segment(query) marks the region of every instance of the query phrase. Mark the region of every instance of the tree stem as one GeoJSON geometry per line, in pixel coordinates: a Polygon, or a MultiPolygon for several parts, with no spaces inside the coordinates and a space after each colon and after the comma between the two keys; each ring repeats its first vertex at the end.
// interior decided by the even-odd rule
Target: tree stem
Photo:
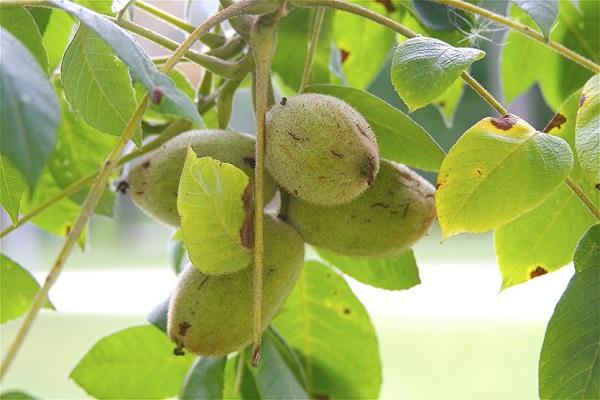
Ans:
{"type": "MultiPolygon", "coordinates": [[[[305,6],[319,6],[332,8],[351,13],[363,17],[386,27],[393,31],[409,38],[419,37],[417,33],[409,29],[397,22],[391,19],[359,5],[342,0],[296,0],[295,4],[305,6]]],[[[506,115],[508,112],[484,87],[465,71],[461,75],[462,79],[492,107],[502,116],[506,115]]]]}
{"type": "Polygon", "coordinates": [[[266,115],[269,105],[270,71],[272,63],[276,39],[276,29],[280,16],[280,11],[275,14],[264,16],[255,21],[250,32],[250,44],[254,56],[255,68],[254,81],[255,99],[256,140],[256,155],[254,197],[254,260],[253,283],[253,342],[252,365],[257,367],[259,363],[262,328],[262,298],[264,247],[264,191],[265,157],[266,115]]]}
{"type": "Polygon", "coordinates": [[[439,3],[443,4],[475,14],[482,16],[499,24],[503,25],[520,33],[541,43],[566,58],[580,65],[596,74],[600,73],[600,66],[592,61],[556,42],[545,38],[544,35],[523,24],[481,7],[461,0],[433,0],[439,3]]]}
{"type": "MultiPolygon", "coordinates": [[[[33,324],[40,310],[46,302],[49,291],[58,278],[70,253],[94,209],[124,148],[134,133],[142,119],[148,103],[147,93],[142,99],[138,107],[125,128],[119,140],[107,158],[98,177],[87,195],[81,210],[56,259],[42,286],[32,301],[32,305],[4,358],[0,367],[0,379],[4,377],[33,324]]],[[[228,19],[245,13],[246,8],[253,6],[259,0],[243,0],[219,12],[206,20],[193,31],[173,54],[169,60],[161,67],[161,72],[168,73],[184,56],[187,50],[201,37],[216,25],[228,19]]]]}
{"type": "Polygon", "coordinates": [[[325,7],[318,7],[314,19],[313,28],[310,34],[308,45],[307,54],[304,67],[302,78],[298,92],[303,93],[305,89],[309,82],[310,78],[311,70],[319,38],[321,28],[325,13],[325,7]]]}
{"type": "Polygon", "coordinates": [[[589,198],[577,184],[576,182],[569,177],[565,178],[565,182],[580,200],[588,209],[600,223],[600,212],[589,198]]]}

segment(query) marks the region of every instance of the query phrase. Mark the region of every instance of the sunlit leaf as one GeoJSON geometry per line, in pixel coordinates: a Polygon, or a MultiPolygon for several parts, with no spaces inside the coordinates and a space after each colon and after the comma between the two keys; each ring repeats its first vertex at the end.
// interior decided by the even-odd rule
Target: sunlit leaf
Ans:
{"type": "MultiPolygon", "coordinates": [[[[506,288],[558,269],[571,261],[578,241],[584,233],[595,221],[593,216],[581,201],[566,184],[561,184],[548,198],[535,208],[496,230],[494,237],[499,266],[503,276],[502,287],[506,288]]],[[[550,134],[560,137],[567,141],[574,153],[575,141],[575,120],[581,91],[577,91],[561,107],[545,131],[550,134]]],[[[578,160],[575,156],[574,165],[570,175],[592,199],[595,190],[591,184],[584,179],[581,173],[578,160]]]]}
{"type": "Polygon", "coordinates": [[[216,275],[235,272],[247,267],[251,263],[252,231],[251,185],[249,190],[249,178],[243,171],[231,164],[223,163],[210,157],[197,158],[196,153],[189,147],[180,181],[177,202],[178,211],[181,218],[181,229],[191,262],[202,272],[209,275],[216,275]]]}
{"type": "Polygon", "coordinates": [[[307,374],[307,387],[312,398],[378,398],[381,384],[381,365],[376,335],[367,313],[342,277],[328,267],[316,262],[307,262],[294,290],[284,305],[274,324],[290,344],[298,353],[307,374]]]}
{"type": "Polygon", "coordinates": [[[209,400],[222,399],[224,384],[224,371],[227,357],[201,357],[193,364],[185,379],[179,395],[179,399],[209,400]]]}
{"type": "Polygon", "coordinates": [[[412,250],[408,250],[397,256],[393,256],[382,258],[367,258],[351,257],[342,255],[329,250],[321,249],[317,249],[318,255],[325,261],[336,267],[344,273],[363,283],[376,287],[389,290],[401,290],[408,289],[420,283],[419,275],[415,259],[412,250]]]}
{"type": "Polygon", "coordinates": [[[46,75],[29,51],[9,32],[0,27],[1,39],[0,52],[0,79],[2,90],[0,113],[0,154],[8,158],[24,177],[30,187],[34,186],[42,170],[54,147],[60,110],[56,96],[46,75]]]}
{"type": "Polygon", "coordinates": [[[438,178],[438,189],[435,197],[437,214],[444,238],[463,232],[484,232],[502,225],[523,214],[542,202],[556,189],[570,172],[573,164],[573,156],[568,145],[563,139],[538,132],[524,121],[514,116],[500,118],[485,118],[473,126],[463,134],[450,151],[442,164],[438,178]]]}
{"type": "Polygon", "coordinates": [[[484,57],[486,52],[477,49],[461,47],[454,47],[442,41],[431,38],[418,37],[407,40],[399,45],[396,49],[392,63],[391,78],[394,87],[401,98],[406,104],[411,112],[430,104],[450,87],[463,71],[469,67],[472,63],[484,57]]]}
{"type": "MultiPolygon", "coordinates": [[[[125,64],[114,55],[111,48],[98,36],[91,30],[81,25],[68,47],[65,53],[61,68],[61,79],[65,96],[69,102],[88,124],[102,132],[117,136],[120,136],[137,107],[130,76],[125,64]]],[[[136,135],[142,135],[139,129],[136,135]]]]}
{"type": "Polygon", "coordinates": [[[556,0],[512,0],[513,2],[530,15],[530,16],[536,23],[546,38],[550,36],[550,31],[557,18],[559,10],[559,2],[556,0]]]}
{"type": "Polygon", "coordinates": [[[65,50],[69,42],[74,22],[70,15],[58,10],[52,10],[49,20],[43,35],[43,43],[47,53],[48,57],[49,70],[52,72],[58,67],[61,61],[65,50]]]}
{"type": "Polygon", "coordinates": [[[33,17],[23,6],[3,6],[0,15],[0,25],[9,32],[23,44],[31,53],[35,58],[44,72],[48,72],[48,58],[42,42],[42,37],[33,17]]]}
{"type": "Polygon", "coordinates": [[[13,223],[17,222],[19,214],[21,197],[27,188],[27,185],[19,172],[5,156],[0,156],[0,203],[11,219],[13,223]]]}
{"type": "Polygon", "coordinates": [[[576,137],[576,149],[583,172],[599,191],[600,189],[600,75],[595,75],[586,84],[583,88],[579,102],[575,131],[576,137]]]}
{"type": "Polygon", "coordinates": [[[539,394],[542,399],[574,398],[585,399],[595,399],[600,397],[600,327],[600,225],[595,225],[587,232],[578,245],[575,257],[576,272],[558,303],[547,327],[539,363],[539,394]]]}
{"type": "MultiPolygon", "coordinates": [[[[2,279],[0,279],[0,324],[21,316],[28,311],[34,298],[40,287],[38,283],[32,275],[25,269],[17,263],[4,255],[0,253],[0,270],[2,279]]],[[[47,308],[54,308],[48,301],[47,308]]]]}
{"type": "Polygon", "coordinates": [[[173,349],[174,345],[164,333],[150,325],[131,327],[104,337],[97,342],[79,362],[70,374],[71,378],[90,395],[96,398],[103,399],[125,398],[130,399],[157,399],[175,396],[179,391],[180,386],[195,357],[188,354],[184,356],[173,356],[173,349]]]}
{"type": "Polygon", "coordinates": [[[316,92],[331,95],[341,99],[350,104],[366,118],[376,135],[382,157],[387,159],[406,164],[419,169],[431,171],[437,171],[445,155],[440,147],[424,129],[405,114],[382,100],[367,92],[354,88],[331,85],[315,85],[307,87],[307,92],[316,92]]]}

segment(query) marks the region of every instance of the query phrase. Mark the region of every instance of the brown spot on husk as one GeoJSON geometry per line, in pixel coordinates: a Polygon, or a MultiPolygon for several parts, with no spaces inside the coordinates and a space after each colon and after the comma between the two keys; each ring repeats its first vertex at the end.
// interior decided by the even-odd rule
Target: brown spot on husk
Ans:
{"type": "Polygon", "coordinates": [[[375,207],[379,207],[387,209],[391,206],[389,204],[385,204],[380,202],[375,203],[371,204],[371,208],[375,207]]]}
{"type": "Polygon", "coordinates": [[[330,152],[336,157],[341,159],[342,157],[343,159],[343,155],[339,153],[332,149],[330,149],[330,152]]]}
{"type": "Polygon", "coordinates": [[[532,279],[538,277],[547,273],[548,271],[542,267],[541,266],[537,266],[536,268],[529,273],[530,279],[532,279]]]}
{"type": "Polygon", "coordinates": [[[547,125],[542,132],[546,133],[550,132],[552,129],[557,128],[561,128],[562,124],[564,124],[567,120],[565,116],[559,113],[556,113],[553,118],[547,125]]]}
{"type": "Polygon", "coordinates": [[[240,230],[240,241],[243,247],[250,249],[253,247],[254,242],[253,219],[253,209],[252,204],[253,188],[250,183],[246,188],[242,196],[242,200],[245,213],[245,217],[242,226],[240,230]]]}
{"type": "Polygon", "coordinates": [[[493,125],[499,129],[504,130],[508,130],[512,128],[517,122],[516,118],[510,115],[507,115],[500,118],[491,118],[491,122],[493,125]]]}
{"type": "Polygon", "coordinates": [[[151,162],[152,161],[148,160],[142,163],[142,167],[145,169],[148,169],[150,167],[151,163],[151,162]]]}
{"type": "Polygon", "coordinates": [[[187,321],[182,321],[184,322],[179,323],[178,330],[178,334],[181,336],[185,336],[188,330],[191,326],[187,321]]]}
{"type": "Polygon", "coordinates": [[[243,160],[245,164],[246,164],[252,168],[253,170],[255,167],[256,163],[256,159],[253,157],[245,157],[243,160]]]}

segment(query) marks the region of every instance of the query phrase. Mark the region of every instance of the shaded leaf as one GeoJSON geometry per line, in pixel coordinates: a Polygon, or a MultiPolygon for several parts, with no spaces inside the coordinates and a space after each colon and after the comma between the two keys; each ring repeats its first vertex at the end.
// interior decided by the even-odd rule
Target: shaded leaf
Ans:
{"type": "Polygon", "coordinates": [[[570,172],[573,164],[573,156],[568,145],[563,139],[538,132],[523,120],[511,115],[503,118],[485,118],[466,131],[453,146],[442,164],[438,178],[438,188],[435,198],[438,219],[445,238],[464,232],[484,232],[502,225],[527,212],[546,199],[563,181],[570,172]]]}
{"type": "Polygon", "coordinates": [[[457,79],[443,94],[436,98],[433,104],[438,110],[442,116],[445,126],[449,128],[453,126],[455,114],[456,111],[464,92],[465,82],[461,79],[457,79]]]}
{"type": "Polygon", "coordinates": [[[381,365],[376,335],[367,313],[342,277],[329,268],[317,262],[307,262],[296,286],[274,323],[275,326],[298,353],[307,375],[307,386],[309,394],[315,398],[378,398],[381,384],[381,365]]]}
{"type": "Polygon", "coordinates": [[[374,287],[390,290],[401,290],[408,289],[420,283],[419,274],[414,256],[412,250],[408,250],[397,256],[393,256],[384,258],[368,258],[350,257],[339,254],[329,250],[321,249],[316,249],[319,256],[325,261],[338,268],[339,270],[361,282],[374,287]]]}
{"type": "MultiPolygon", "coordinates": [[[[584,233],[595,221],[594,217],[566,184],[561,184],[547,199],[535,208],[496,230],[494,237],[499,266],[503,276],[502,289],[521,283],[545,273],[555,271],[571,261],[578,241],[584,233]]],[[[581,91],[577,91],[564,103],[546,129],[547,133],[563,138],[574,152],[575,140],[575,120],[581,91]]],[[[586,193],[593,195],[594,187],[582,177],[577,158],[575,156],[574,165],[570,175],[586,193]]]]}
{"type": "Polygon", "coordinates": [[[394,87],[401,98],[406,104],[411,112],[428,105],[441,95],[450,87],[463,71],[469,67],[472,63],[484,57],[486,53],[477,49],[451,46],[443,41],[431,38],[418,37],[407,40],[399,45],[396,49],[392,63],[391,78],[394,87]]]}
{"type": "Polygon", "coordinates": [[[18,169],[30,187],[34,187],[41,172],[54,147],[56,136],[56,128],[59,122],[59,105],[55,94],[46,75],[29,51],[9,32],[0,27],[1,38],[0,49],[0,81],[2,88],[0,119],[0,153],[10,160],[14,166],[18,169]]]}
{"type": "Polygon", "coordinates": [[[260,399],[260,398],[254,377],[250,369],[245,362],[242,355],[240,359],[240,354],[245,354],[242,352],[228,359],[225,369],[225,377],[223,394],[222,398],[227,400],[236,399],[260,399]]]}
{"type": "Polygon", "coordinates": [[[85,25],[92,30],[110,46],[121,60],[127,64],[133,77],[140,81],[145,87],[147,91],[159,104],[159,108],[164,113],[182,117],[198,126],[203,126],[202,121],[194,105],[184,93],[179,90],[167,76],[159,72],[142,48],[117,26],[107,19],[96,13],[66,0],[51,0],[51,3],[77,18],[85,25]]]}
{"type": "Polygon", "coordinates": [[[600,323],[600,225],[594,225],[580,241],[575,256],[575,264],[576,272],[558,303],[548,324],[541,352],[539,366],[539,394],[542,399],[570,398],[593,399],[600,397],[600,323]]]}
{"type": "MultiPolygon", "coordinates": [[[[121,135],[137,107],[130,76],[125,64],[114,55],[111,48],[98,36],[91,30],[81,25],[65,52],[61,67],[61,80],[65,96],[69,102],[80,114],[88,125],[102,132],[117,136],[121,135]]],[[[141,140],[141,133],[138,129],[137,134],[141,140]]]]}
{"type": "Polygon", "coordinates": [[[600,75],[595,75],[586,84],[583,88],[579,102],[579,109],[577,112],[575,132],[576,138],[575,142],[578,156],[581,166],[583,172],[590,181],[600,189],[600,75]]]}
{"type": "Polygon", "coordinates": [[[100,399],[121,398],[136,399],[163,398],[175,396],[179,391],[181,383],[194,359],[192,355],[178,356],[173,355],[173,344],[164,333],[150,325],[130,327],[104,337],[97,342],[79,362],[70,374],[71,378],[90,395],[100,399]]]}
{"type": "Polygon", "coordinates": [[[177,199],[177,206],[181,221],[181,230],[191,263],[205,274],[216,275],[235,272],[248,267],[252,258],[251,247],[253,242],[251,238],[252,222],[251,188],[248,177],[243,171],[231,164],[223,163],[210,157],[197,158],[196,153],[189,146],[180,182],[177,199]]]}
{"type": "Polygon", "coordinates": [[[170,296],[168,299],[158,305],[146,316],[146,320],[154,326],[165,333],[167,333],[167,326],[168,312],[170,300],[170,296]]]}
{"type": "Polygon", "coordinates": [[[412,0],[413,7],[421,22],[429,29],[436,31],[451,31],[460,28],[465,30],[469,28],[466,26],[464,14],[457,10],[452,9],[445,5],[439,4],[429,0],[412,0]]]}
{"type": "Polygon", "coordinates": [[[513,0],[514,3],[530,15],[530,16],[536,23],[546,38],[550,36],[550,31],[557,18],[559,10],[559,4],[557,0],[513,0]]]}
{"type": "MultiPolygon", "coordinates": [[[[0,294],[0,324],[19,317],[28,311],[36,294],[40,288],[39,284],[29,272],[17,263],[4,255],[0,253],[0,268],[1,274],[0,285],[1,289],[0,294]]],[[[45,308],[54,308],[49,301],[45,308]]]]}
{"type": "Polygon", "coordinates": [[[219,399],[223,398],[225,363],[226,365],[227,357],[201,357],[196,360],[185,379],[179,395],[179,399],[195,399],[200,400],[204,399],[208,400],[219,399]]]}
{"type": "Polygon", "coordinates": [[[10,391],[12,392],[5,392],[1,394],[0,395],[0,399],[7,400],[35,400],[35,398],[28,394],[24,392],[10,391]]]}
{"type": "Polygon", "coordinates": [[[0,156],[0,203],[13,222],[13,224],[16,224],[19,214],[21,197],[27,188],[27,185],[19,172],[5,156],[0,156]]]}
{"type": "Polygon", "coordinates": [[[33,16],[22,6],[3,6],[0,15],[0,25],[9,32],[27,48],[35,58],[43,71],[47,73],[48,69],[48,59],[42,41],[42,37],[33,16]]]}
{"type": "Polygon", "coordinates": [[[442,149],[424,129],[405,114],[372,94],[355,88],[331,85],[314,85],[308,87],[306,91],[326,94],[340,98],[352,106],[366,118],[376,135],[382,157],[387,159],[406,164],[424,170],[437,171],[445,155],[442,149]]]}

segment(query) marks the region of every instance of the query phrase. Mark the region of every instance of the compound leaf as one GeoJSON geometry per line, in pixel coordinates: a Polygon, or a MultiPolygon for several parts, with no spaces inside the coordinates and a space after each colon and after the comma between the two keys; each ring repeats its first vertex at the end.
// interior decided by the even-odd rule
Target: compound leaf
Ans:
{"type": "Polygon", "coordinates": [[[394,88],[411,112],[423,107],[433,102],[449,88],[464,70],[468,68],[472,63],[484,57],[486,53],[481,50],[463,47],[454,47],[440,40],[432,38],[416,37],[407,40],[397,46],[392,62],[391,73],[391,78],[394,88]]]}
{"type": "Polygon", "coordinates": [[[178,189],[177,206],[181,221],[181,231],[192,264],[205,274],[216,275],[235,272],[247,267],[251,263],[252,231],[252,219],[251,188],[248,176],[238,168],[230,164],[223,163],[210,157],[198,158],[190,146],[188,150],[178,189]]]}
{"type": "Polygon", "coordinates": [[[442,164],[438,178],[438,189],[435,197],[437,214],[444,238],[463,232],[484,232],[502,225],[525,213],[546,199],[563,181],[570,172],[573,164],[573,156],[568,144],[562,139],[538,132],[524,121],[513,115],[501,118],[485,118],[466,131],[453,146],[442,164]]]}
{"type": "Polygon", "coordinates": [[[70,377],[90,395],[100,399],[126,398],[131,399],[150,399],[172,397],[176,395],[185,376],[194,359],[192,355],[187,354],[179,357],[173,355],[173,349],[174,345],[164,333],[150,325],[144,325],[127,328],[102,338],[91,348],[70,373],[70,377]]]}

